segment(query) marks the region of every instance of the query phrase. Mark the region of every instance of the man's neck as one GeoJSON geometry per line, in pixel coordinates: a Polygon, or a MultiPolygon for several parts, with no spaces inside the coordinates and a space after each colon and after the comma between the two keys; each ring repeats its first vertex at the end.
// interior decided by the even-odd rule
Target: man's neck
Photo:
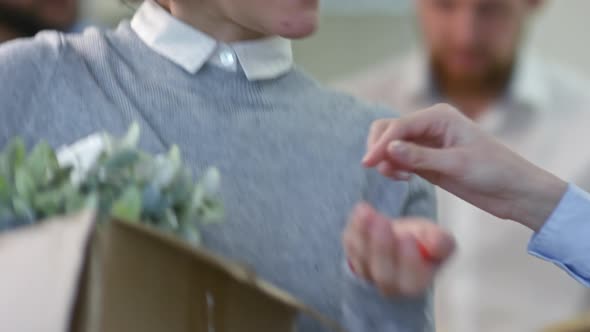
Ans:
{"type": "Polygon", "coordinates": [[[239,41],[257,39],[267,37],[260,33],[247,29],[227,18],[215,4],[210,1],[159,1],[160,5],[171,13],[175,17],[212,37],[217,40],[229,43],[239,41]]]}

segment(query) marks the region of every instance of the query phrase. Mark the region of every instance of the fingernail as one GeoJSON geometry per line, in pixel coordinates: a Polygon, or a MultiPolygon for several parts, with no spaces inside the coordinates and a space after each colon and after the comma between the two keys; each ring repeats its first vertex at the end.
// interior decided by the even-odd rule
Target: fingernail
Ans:
{"type": "Polygon", "coordinates": [[[423,259],[427,261],[432,261],[436,260],[434,258],[428,249],[422,242],[418,241],[416,241],[417,247],[419,251],[422,258],[423,259]]]}
{"type": "Polygon", "coordinates": [[[403,142],[398,140],[399,141],[394,141],[388,145],[388,152],[393,155],[402,155],[407,151],[406,146],[403,142]]]}
{"type": "Polygon", "coordinates": [[[395,178],[397,178],[399,180],[409,180],[411,178],[411,174],[408,172],[402,171],[398,171],[397,173],[396,171],[395,178]]]}

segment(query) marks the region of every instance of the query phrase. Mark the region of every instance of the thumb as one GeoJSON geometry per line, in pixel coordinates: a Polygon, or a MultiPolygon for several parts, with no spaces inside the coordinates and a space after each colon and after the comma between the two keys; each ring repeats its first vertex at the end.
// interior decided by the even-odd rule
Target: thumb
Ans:
{"type": "Polygon", "coordinates": [[[387,147],[387,152],[389,159],[396,164],[413,172],[428,172],[438,174],[446,175],[454,173],[457,163],[457,158],[447,150],[438,148],[431,148],[404,141],[394,141],[387,147]]]}

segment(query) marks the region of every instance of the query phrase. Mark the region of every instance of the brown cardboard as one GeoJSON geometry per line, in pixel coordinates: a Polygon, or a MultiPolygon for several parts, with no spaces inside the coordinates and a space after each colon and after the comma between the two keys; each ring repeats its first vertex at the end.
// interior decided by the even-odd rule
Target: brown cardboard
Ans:
{"type": "Polygon", "coordinates": [[[571,320],[562,322],[551,326],[544,329],[543,332],[590,332],[590,311],[588,314],[582,315],[571,320]]]}
{"type": "Polygon", "coordinates": [[[337,326],[306,307],[291,296],[260,280],[248,269],[215,256],[201,249],[192,247],[172,237],[160,233],[146,226],[112,221],[109,226],[102,228],[95,232],[89,246],[87,258],[72,319],[71,332],[158,332],[162,331],[177,332],[293,332],[294,320],[299,311],[309,314],[318,319],[335,331],[340,330],[337,326]]]}

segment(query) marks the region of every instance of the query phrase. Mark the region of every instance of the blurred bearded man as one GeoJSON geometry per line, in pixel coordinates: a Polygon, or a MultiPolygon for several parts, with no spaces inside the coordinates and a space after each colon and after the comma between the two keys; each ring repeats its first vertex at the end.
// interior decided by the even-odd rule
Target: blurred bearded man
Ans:
{"type": "MultiPolygon", "coordinates": [[[[423,47],[405,58],[395,60],[335,84],[338,88],[370,101],[385,104],[396,110],[409,113],[442,101],[451,103],[503,142],[536,163],[585,188],[590,188],[590,148],[585,153],[573,148],[582,142],[573,138],[575,132],[587,130],[589,124],[579,119],[582,113],[590,112],[590,84],[568,70],[544,62],[528,51],[524,41],[529,22],[543,2],[538,0],[415,0],[418,27],[421,33],[423,47]]],[[[490,216],[445,193],[439,192],[440,221],[454,232],[458,241],[458,255],[438,282],[437,315],[439,331],[466,332],[517,332],[538,331],[548,323],[569,317],[582,310],[587,291],[561,272],[528,256],[523,249],[530,236],[525,229],[490,216]]]]}

